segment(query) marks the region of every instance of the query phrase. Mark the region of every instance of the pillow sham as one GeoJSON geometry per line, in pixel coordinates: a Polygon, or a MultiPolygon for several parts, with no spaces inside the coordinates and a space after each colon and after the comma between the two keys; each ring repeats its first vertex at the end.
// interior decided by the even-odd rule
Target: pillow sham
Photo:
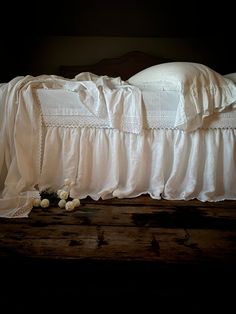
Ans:
{"type": "Polygon", "coordinates": [[[175,127],[180,128],[186,131],[193,131],[202,126],[204,118],[218,111],[218,113],[234,103],[236,107],[236,85],[229,79],[225,77],[203,64],[186,62],[168,62],[150,67],[139,72],[128,79],[128,83],[132,85],[138,86],[141,90],[148,89],[168,91],[173,90],[179,93],[179,101],[176,112],[175,127]]]}
{"type": "Polygon", "coordinates": [[[231,80],[235,83],[236,83],[236,71],[235,73],[231,73],[224,75],[224,77],[231,80]]]}

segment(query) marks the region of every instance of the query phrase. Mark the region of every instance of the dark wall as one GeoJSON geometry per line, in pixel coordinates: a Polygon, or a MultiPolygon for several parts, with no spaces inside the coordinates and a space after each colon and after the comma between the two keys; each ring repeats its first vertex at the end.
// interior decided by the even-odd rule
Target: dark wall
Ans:
{"type": "Polygon", "coordinates": [[[236,60],[234,51],[228,43],[227,38],[221,36],[217,37],[193,37],[189,38],[181,37],[120,37],[82,36],[21,36],[11,35],[2,40],[1,58],[0,65],[1,66],[0,77],[1,82],[6,82],[16,76],[23,75],[58,74],[60,65],[80,65],[96,63],[104,58],[114,57],[118,57],[132,50],[139,50],[153,55],[159,57],[165,57],[174,61],[182,61],[197,62],[205,64],[217,71],[223,74],[236,72],[236,60]]]}
{"type": "Polygon", "coordinates": [[[199,0],[183,1],[185,0],[118,0],[63,0],[59,1],[45,0],[29,3],[20,1],[16,1],[14,4],[10,1],[6,2],[2,11],[0,22],[1,28],[5,31],[13,28],[13,33],[22,34],[60,35],[81,36],[106,36],[169,37],[227,35],[230,31],[233,36],[235,27],[234,20],[235,20],[234,11],[229,0],[225,0],[217,5],[217,1],[199,0]]]}
{"type": "Polygon", "coordinates": [[[96,0],[84,1],[80,0],[50,1],[42,1],[29,4],[19,2],[13,3],[7,2],[1,16],[0,25],[2,31],[0,57],[0,80],[5,81],[19,75],[31,74],[36,75],[44,73],[57,74],[60,65],[95,63],[103,58],[117,57],[131,50],[140,50],[157,56],[170,58],[174,60],[191,61],[204,63],[212,67],[219,72],[224,73],[235,72],[236,68],[234,52],[232,47],[235,39],[234,11],[226,1],[218,7],[215,2],[210,5],[201,0],[188,1],[136,0],[96,0]]]}

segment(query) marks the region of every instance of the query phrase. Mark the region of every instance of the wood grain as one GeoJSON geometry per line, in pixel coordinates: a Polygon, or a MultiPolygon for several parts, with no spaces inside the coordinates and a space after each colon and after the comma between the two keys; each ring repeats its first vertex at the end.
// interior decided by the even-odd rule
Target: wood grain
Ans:
{"type": "Polygon", "coordinates": [[[143,196],[132,199],[118,199],[95,201],[88,198],[81,201],[81,205],[75,212],[68,212],[56,207],[45,209],[33,209],[29,218],[21,219],[0,219],[0,258],[9,257],[26,257],[48,259],[94,260],[127,261],[145,261],[163,263],[189,264],[202,265],[207,262],[211,262],[223,264],[232,264],[236,262],[236,222],[235,201],[229,201],[210,203],[203,203],[197,200],[189,201],[178,201],[154,200],[147,196],[143,196]]]}
{"type": "Polygon", "coordinates": [[[144,312],[152,312],[153,308],[162,306],[165,312],[187,309],[188,312],[193,308],[199,312],[208,305],[209,313],[219,309],[219,302],[222,302],[221,313],[229,312],[233,305],[235,294],[233,287],[236,279],[236,220],[235,201],[228,201],[212,203],[203,203],[197,200],[185,201],[154,200],[146,195],[131,199],[116,199],[95,201],[88,198],[81,201],[81,206],[72,213],[53,206],[48,209],[34,208],[28,218],[20,219],[0,219],[0,250],[1,282],[0,288],[1,306],[12,312],[26,313],[27,308],[30,314],[36,307],[41,313],[50,307],[53,311],[80,308],[103,310],[113,299],[113,304],[123,310],[129,304],[133,310],[140,310],[140,304],[144,305],[144,312]]]}

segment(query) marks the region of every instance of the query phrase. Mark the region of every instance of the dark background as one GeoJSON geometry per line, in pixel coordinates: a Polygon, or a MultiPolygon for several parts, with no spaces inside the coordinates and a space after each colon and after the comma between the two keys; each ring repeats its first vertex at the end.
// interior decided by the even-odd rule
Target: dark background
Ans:
{"type": "Polygon", "coordinates": [[[1,71],[0,78],[3,82],[19,75],[59,74],[59,65],[84,64],[94,63],[103,58],[117,57],[131,50],[140,50],[161,57],[166,57],[178,61],[193,61],[207,64],[223,74],[236,71],[236,63],[233,49],[235,37],[235,29],[232,3],[224,1],[218,5],[214,2],[200,1],[171,1],[129,0],[119,1],[106,0],[74,1],[54,1],[4,3],[0,21],[1,33],[1,71]]]}

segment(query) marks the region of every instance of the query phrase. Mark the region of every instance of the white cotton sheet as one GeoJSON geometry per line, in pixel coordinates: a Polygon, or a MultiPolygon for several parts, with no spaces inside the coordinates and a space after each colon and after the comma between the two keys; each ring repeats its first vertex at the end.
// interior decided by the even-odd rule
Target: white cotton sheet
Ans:
{"type": "MultiPolygon", "coordinates": [[[[99,107],[105,104],[98,102],[92,106],[81,101],[78,92],[65,89],[38,88],[36,92],[42,109],[43,119],[46,126],[81,127],[88,127],[111,128],[117,129],[124,131],[136,133],[140,133],[142,129],[163,128],[175,128],[177,108],[178,108],[179,96],[175,91],[157,91],[147,88],[141,92],[141,97],[134,89],[135,96],[132,100],[131,97],[126,103],[126,112],[121,113],[122,119],[118,118],[115,126],[114,119],[110,118],[114,113],[106,109],[106,113],[99,115],[97,113],[99,107]],[[134,107],[138,104],[142,104],[134,114],[128,112],[129,105],[134,103],[134,107]]],[[[201,122],[202,128],[225,128],[236,127],[236,111],[231,107],[227,107],[223,112],[215,112],[209,116],[204,117],[204,120],[201,122]]],[[[119,93],[124,94],[124,90],[119,89],[119,93]]],[[[127,91],[125,91],[125,96],[127,96],[127,91]]],[[[120,103],[123,103],[120,98],[120,103]]]]}
{"type": "Polygon", "coordinates": [[[28,76],[26,77],[17,77],[8,83],[1,86],[0,93],[0,115],[1,119],[0,130],[0,142],[1,146],[0,161],[0,184],[1,188],[0,209],[0,217],[27,217],[32,207],[32,197],[38,196],[39,192],[34,189],[35,179],[39,174],[39,169],[37,165],[39,159],[38,152],[36,148],[39,144],[40,140],[40,120],[41,120],[39,108],[38,109],[31,106],[30,98],[32,98],[32,95],[27,95],[28,99],[27,104],[23,101],[23,96],[20,92],[24,85],[26,88],[33,78],[28,76]],[[34,153],[36,150],[36,154],[30,157],[30,153],[34,153]]]}
{"type": "MultiPolygon", "coordinates": [[[[104,126],[79,125],[80,118],[75,121],[73,125],[64,124],[53,122],[47,123],[47,116],[54,112],[55,119],[59,117],[75,116],[73,110],[67,116],[68,110],[63,109],[63,101],[61,105],[62,112],[58,112],[58,102],[56,106],[56,112],[49,110],[39,101],[37,90],[68,91],[74,93],[74,89],[79,86],[77,82],[58,77],[45,75],[38,77],[18,77],[7,84],[3,84],[0,89],[0,142],[1,146],[0,159],[0,185],[1,189],[0,204],[0,217],[27,217],[32,209],[32,199],[39,196],[39,190],[49,187],[57,189],[63,185],[65,177],[75,181],[72,191],[72,197],[84,198],[89,196],[96,200],[100,198],[105,199],[115,197],[135,197],[142,194],[149,194],[152,198],[181,199],[188,200],[194,198],[204,201],[217,201],[227,199],[236,199],[236,182],[235,178],[236,162],[236,120],[228,119],[235,111],[228,110],[223,116],[221,112],[216,116],[212,115],[212,120],[206,121],[205,129],[201,129],[191,132],[185,132],[175,128],[171,125],[174,115],[172,110],[166,111],[168,120],[156,127],[150,127],[147,115],[138,116],[136,111],[128,107],[128,103],[124,103],[121,112],[126,113],[134,112],[139,121],[143,121],[142,128],[138,131],[130,125],[130,132],[124,129],[118,115],[119,111],[118,101],[115,109],[109,109],[110,103],[108,102],[105,121],[109,123],[104,126]],[[109,124],[112,110],[118,118],[116,125],[109,124]]],[[[84,109],[76,109],[79,117],[84,117],[85,111],[102,120],[100,104],[84,109]]],[[[156,110],[156,119],[163,120],[163,107],[159,105],[160,113],[156,110]]],[[[115,97],[119,92],[119,79],[113,81],[115,88],[115,97]]],[[[141,111],[147,112],[142,102],[141,111]]],[[[81,105],[86,106],[85,96],[81,105]]],[[[97,77],[98,82],[102,84],[102,78],[97,77]]],[[[109,89],[109,78],[104,78],[107,83],[109,89]]],[[[154,114],[154,107],[152,103],[150,107],[154,114]]],[[[135,98],[134,105],[139,98],[135,98]]]]}

